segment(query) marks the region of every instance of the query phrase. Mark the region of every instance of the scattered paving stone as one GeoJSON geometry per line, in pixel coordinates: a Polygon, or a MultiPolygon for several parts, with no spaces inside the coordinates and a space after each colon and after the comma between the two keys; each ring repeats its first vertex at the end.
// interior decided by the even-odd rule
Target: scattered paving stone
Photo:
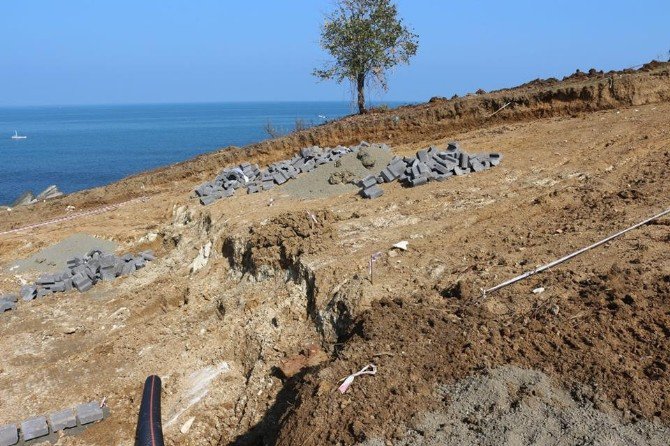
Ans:
{"type": "Polygon", "coordinates": [[[74,411],[71,409],[67,409],[51,413],[49,416],[49,421],[53,432],[57,432],[65,429],[70,428],[76,427],[77,421],[74,411]]]}
{"type": "MultiPolygon", "coordinates": [[[[42,298],[57,292],[66,292],[76,288],[79,292],[85,292],[89,290],[100,280],[111,281],[120,276],[128,275],[146,266],[146,262],[155,260],[155,255],[152,250],[145,251],[136,256],[131,254],[127,254],[121,257],[95,249],[82,257],[75,257],[67,260],[67,270],[54,274],[45,274],[39,277],[34,285],[26,285],[20,288],[20,296],[25,302],[38,298],[42,298]]],[[[18,296],[14,295],[0,296],[0,313],[15,309],[18,296]]]]}
{"type": "Polygon", "coordinates": [[[2,425],[0,428],[0,446],[12,446],[18,443],[18,430],[16,425],[2,425]]]}
{"type": "Polygon", "coordinates": [[[45,436],[49,434],[49,426],[48,428],[46,417],[42,416],[38,416],[24,421],[21,425],[21,432],[22,432],[24,441],[26,441],[45,436]]]}
{"type": "Polygon", "coordinates": [[[89,403],[81,404],[76,407],[77,418],[82,425],[91,423],[97,421],[102,420],[104,416],[103,411],[98,402],[94,401],[89,403]]]}
{"type": "Polygon", "coordinates": [[[236,190],[243,189],[249,194],[270,190],[277,185],[281,185],[303,173],[310,172],[318,166],[339,160],[343,155],[367,146],[362,144],[358,147],[350,148],[339,146],[333,149],[329,148],[322,148],[317,146],[304,148],[292,158],[271,164],[266,169],[261,171],[258,166],[244,163],[232,168],[225,169],[212,181],[202,184],[194,190],[201,204],[207,206],[223,198],[233,196],[236,190]]]}
{"type": "MultiPolygon", "coordinates": [[[[392,182],[397,180],[406,185],[412,187],[421,185],[433,180],[438,181],[444,181],[454,176],[461,176],[473,172],[479,172],[498,165],[502,159],[502,154],[496,153],[470,155],[462,151],[458,142],[448,143],[447,149],[441,150],[435,147],[419,150],[414,157],[394,157],[386,167],[380,172],[379,177],[385,182],[392,182]]],[[[361,195],[367,198],[375,198],[382,195],[383,191],[372,188],[372,176],[363,179],[359,184],[362,188],[361,195]]]]}

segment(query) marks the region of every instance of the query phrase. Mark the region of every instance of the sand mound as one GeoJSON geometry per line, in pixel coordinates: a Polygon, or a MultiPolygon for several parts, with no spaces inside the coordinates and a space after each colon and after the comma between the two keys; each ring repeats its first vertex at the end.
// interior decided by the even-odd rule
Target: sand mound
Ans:
{"type": "MultiPolygon", "coordinates": [[[[548,377],[541,372],[507,366],[495,369],[484,375],[470,377],[450,386],[442,388],[441,393],[445,402],[445,410],[421,414],[417,416],[406,437],[398,444],[403,446],[426,445],[464,446],[487,445],[606,445],[611,446],[650,445],[667,445],[670,440],[670,429],[644,421],[633,424],[625,424],[615,417],[595,409],[591,404],[577,401],[566,391],[553,385],[548,377]]],[[[371,440],[362,444],[369,446],[385,445],[381,440],[371,440]]]]}
{"type": "Polygon", "coordinates": [[[331,178],[343,178],[354,177],[356,181],[370,175],[376,175],[387,165],[393,156],[392,152],[387,146],[374,145],[361,149],[361,153],[349,153],[336,162],[322,165],[311,172],[302,175],[285,185],[284,192],[294,197],[306,199],[320,198],[340,195],[357,193],[361,188],[355,184],[342,182],[333,184],[331,178]],[[370,169],[365,167],[364,163],[370,165],[370,169]]]}

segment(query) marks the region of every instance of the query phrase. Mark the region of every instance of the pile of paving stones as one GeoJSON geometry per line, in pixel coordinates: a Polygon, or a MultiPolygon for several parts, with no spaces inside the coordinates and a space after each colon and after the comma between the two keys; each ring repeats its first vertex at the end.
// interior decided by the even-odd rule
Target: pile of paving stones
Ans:
{"type": "MultiPolygon", "coordinates": [[[[68,268],[61,273],[43,275],[32,285],[26,285],[20,288],[20,296],[25,301],[41,298],[53,293],[69,291],[76,288],[79,292],[89,291],[98,281],[111,281],[120,276],[127,275],[146,266],[146,262],[155,260],[155,256],[152,251],[145,251],[136,256],[131,254],[127,254],[121,257],[95,249],[83,257],[75,257],[67,261],[68,268]]],[[[0,313],[15,309],[18,296],[14,295],[0,296],[0,313]]]]}
{"type": "Polygon", "coordinates": [[[67,409],[51,413],[48,417],[44,416],[33,417],[20,423],[20,429],[16,424],[0,425],[0,446],[12,446],[18,443],[20,440],[24,442],[48,436],[50,433],[54,434],[58,432],[99,421],[105,419],[105,413],[98,402],[94,401],[92,402],[78,405],[73,409],[67,409]]]}
{"type": "Polygon", "coordinates": [[[209,205],[222,198],[231,196],[239,189],[246,189],[246,193],[254,193],[271,189],[277,185],[281,185],[303,173],[309,172],[318,166],[339,160],[345,154],[357,151],[359,148],[369,146],[365,141],[358,146],[351,148],[339,146],[335,148],[323,148],[316,146],[304,148],[292,158],[269,165],[267,169],[261,171],[258,166],[247,163],[231,168],[224,169],[213,181],[202,184],[194,190],[202,205],[209,205]]]}
{"type": "Polygon", "coordinates": [[[361,195],[366,198],[376,198],[383,195],[383,190],[377,185],[385,182],[389,183],[397,180],[410,187],[421,185],[433,180],[438,181],[444,181],[454,176],[461,176],[473,172],[479,172],[498,165],[502,159],[502,155],[498,153],[480,154],[473,155],[463,152],[458,142],[451,142],[444,151],[433,147],[418,151],[414,157],[394,157],[385,169],[376,176],[371,175],[361,180],[359,184],[362,188],[361,195]]]}

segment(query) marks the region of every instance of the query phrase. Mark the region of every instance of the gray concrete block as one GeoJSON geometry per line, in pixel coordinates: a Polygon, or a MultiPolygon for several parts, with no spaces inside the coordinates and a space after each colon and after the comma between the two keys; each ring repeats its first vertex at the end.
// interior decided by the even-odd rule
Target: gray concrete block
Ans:
{"type": "Polygon", "coordinates": [[[9,302],[17,302],[18,300],[18,296],[16,295],[3,295],[1,296],[0,297],[0,302],[4,301],[9,302]]]}
{"type": "Polygon", "coordinates": [[[49,414],[49,423],[51,427],[52,432],[56,432],[61,431],[68,428],[72,428],[77,426],[77,422],[75,414],[72,409],[67,409],[59,411],[49,414]]]}
{"type": "Polygon", "coordinates": [[[206,206],[210,205],[217,201],[219,199],[215,197],[210,195],[211,196],[204,196],[200,198],[200,201],[201,205],[206,206]]]}
{"type": "Polygon", "coordinates": [[[65,292],[72,290],[73,286],[72,278],[69,278],[65,280],[64,279],[63,283],[65,287],[65,292]]]}
{"type": "Polygon", "coordinates": [[[412,187],[418,186],[424,184],[428,182],[428,178],[424,176],[419,176],[410,180],[410,183],[412,187]]]}
{"type": "Polygon", "coordinates": [[[430,173],[431,172],[431,168],[425,163],[422,162],[418,164],[418,169],[419,175],[425,175],[430,173]]]}
{"type": "Polygon", "coordinates": [[[282,172],[278,171],[276,172],[274,172],[273,177],[274,181],[279,185],[284,184],[287,180],[287,178],[282,172]]]}
{"type": "Polygon", "coordinates": [[[395,177],[396,178],[401,175],[404,171],[406,167],[405,163],[401,160],[397,160],[399,161],[391,162],[387,167],[387,168],[395,177]]]}
{"type": "Polygon", "coordinates": [[[260,191],[260,187],[258,185],[254,184],[250,184],[247,188],[247,193],[250,194],[257,193],[260,191]]]}
{"type": "Polygon", "coordinates": [[[394,181],[397,177],[399,175],[395,175],[388,167],[384,169],[383,169],[380,175],[380,176],[384,182],[390,182],[394,181]]]}
{"type": "Polygon", "coordinates": [[[81,404],[76,407],[77,418],[82,425],[87,424],[104,419],[103,418],[103,412],[98,403],[94,401],[89,403],[81,404]]]}
{"type": "Polygon", "coordinates": [[[448,173],[452,169],[449,169],[441,164],[437,163],[433,166],[433,171],[438,172],[436,173],[441,174],[443,175],[448,173]]]}
{"type": "Polygon", "coordinates": [[[463,169],[459,167],[455,167],[453,171],[456,176],[460,176],[465,175],[468,173],[469,173],[469,169],[463,169]]]}
{"type": "Polygon", "coordinates": [[[461,148],[459,143],[457,142],[449,142],[446,151],[454,153],[461,152],[461,148]]]}
{"type": "Polygon", "coordinates": [[[459,167],[462,169],[467,169],[469,166],[469,162],[470,160],[468,155],[464,153],[460,153],[459,160],[459,167]]]}
{"type": "Polygon", "coordinates": [[[0,446],[12,446],[18,443],[19,438],[18,433],[18,429],[16,425],[11,424],[9,425],[4,425],[0,426],[0,446]]]}
{"type": "Polygon", "coordinates": [[[369,175],[361,180],[359,185],[365,189],[369,188],[372,186],[377,184],[377,181],[375,176],[373,175],[369,175]]]}
{"type": "Polygon", "coordinates": [[[499,165],[502,160],[502,155],[499,153],[490,153],[489,156],[489,160],[492,166],[496,166],[499,165]]]}
{"type": "Polygon", "coordinates": [[[263,190],[268,190],[272,189],[275,185],[274,181],[272,180],[268,181],[263,181],[262,186],[263,190]]]}
{"type": "Polygon", "coordinates": [[[117,260],[116,256],[109,254],[105,255],[103,255],[100,259],[100,265],[101,269],[109,268],[115,266],[117,260]]]}
{"type": "Polygon", "coordinates": [[[430,156],[427,150],[419,150],[416,154],[416,158],[423,163],[425,163],[429,160],[430,156]]]}
{"type": "Polygon", "coordinates": [[[377,198],[383,195],[383,189],[376,185],[373,185],[373,186],[366,188],[361,191],[361,195],[366,198],[371,199],[377,198]]]}
{"type": "Polygon", "coordinates": [[[483,164],[477,159],[473,159],[470,161],[470,165],[473,171],[476,172],[480,172],[484,170],[485,170],[485,168],[483,164]]]}
{"type": "Polygon", "coordinates": [[[138,258],[135,258],[133,263],[134,263],[136,269],[141,269],[145,267],[146,266],[146,262],[144,258],[140,257],[136,257],[138,258]]]}
{"type": "Polygon", "coordinates": [[[156,258],[154,252],[151,250],[148,250],[141,252],[139,255],[147,261],[154,261],[156,258]]]}
{"type": "Polygon", "coordinates": [[[122,269],[121,274],[122,275],[129,275],[134,272],[136,268],[134,263],[132,262],[127,262],[129,263],[125,263],[122,269]]]}
{"type": "Polygon", "coordinates": [[[3,312],[8,311],[16,309],[16,303],[8,301],[0,301],[0,313],[5,313],[3,312]]]}
{"type": "Polygon", "coordinates": [[[36,296],[37,292],[37,288],[34,286],[30,285],[26,285],[21,287],[20,292],[21,297],[24,301],[28,301],[33,300],[36,296]]]}
{"type": "Polygon", "coordinates": [[[38,278],[36,282],[37,285],[50,285],[55,283],[55,278],[51,275],[43,275],[38,278]]]}
{"type": "Polygon", "coordinates": [[[36,298],[43,298],[53,293],[48,289],[46,288],[39,288],[37,291],[36,298]]]}
{"type": "Polygon", "coordinates": [[[92,288],[93,283],[89,277],[79,274],[78,274],[73,277],[73,285],[77,290],[81,292],[85,292],[92,288]]]}
{"type": "Polygon", "coordinates": [[[24,421],[21,425],[21,430],[23,437],[24,441],[26,441],[45,436],[49,434],[49,426],[48,428],[46,417],[42,416],[38,416],[24,421]]]}

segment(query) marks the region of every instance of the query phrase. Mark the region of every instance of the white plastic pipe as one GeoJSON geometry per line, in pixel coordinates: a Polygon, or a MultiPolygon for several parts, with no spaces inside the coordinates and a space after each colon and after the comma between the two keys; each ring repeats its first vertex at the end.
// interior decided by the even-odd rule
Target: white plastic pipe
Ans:
{"type": "Polygon", "coordinates": [[[522,280],[526,278],[546,270],[552,267],[564,262],[585,252],[599,246],[632,230],[649,223],[670,213],[670,207],[664,211],[630,227],[616,233],[606,238],[586,247],[565,256],[559,259],[530,271],[524,273],[505,282],[483,291],[484,295],[495,291],[522,280]]]}

